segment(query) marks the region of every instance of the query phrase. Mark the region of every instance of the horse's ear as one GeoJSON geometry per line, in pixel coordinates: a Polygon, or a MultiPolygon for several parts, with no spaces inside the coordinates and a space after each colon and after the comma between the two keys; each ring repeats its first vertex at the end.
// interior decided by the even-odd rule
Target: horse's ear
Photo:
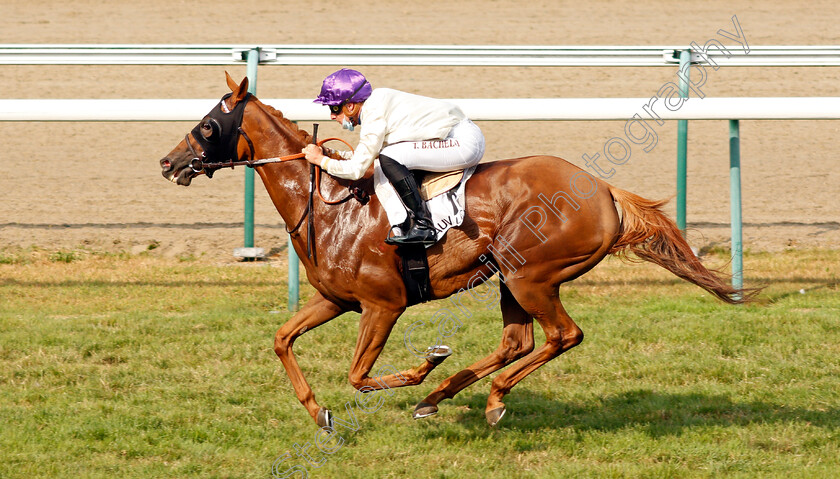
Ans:
{"type": "Polygon", "coordinates": [[[235,91],[237,90],[239,85],[234,81],[230,74],[226,71],[225,70],[226,80],[227,84],[231,91],[235,91]]]}
{"type": "Polygon", "coordinates": [[[238,86],[230,75],[226,72],[226,78],[228,85],[231,89],[233,93],[233,102],[234,104],[240,101],[245,98],[248,93],[248,86],[249,82],[247,76],[243,80],[238,86]]]}

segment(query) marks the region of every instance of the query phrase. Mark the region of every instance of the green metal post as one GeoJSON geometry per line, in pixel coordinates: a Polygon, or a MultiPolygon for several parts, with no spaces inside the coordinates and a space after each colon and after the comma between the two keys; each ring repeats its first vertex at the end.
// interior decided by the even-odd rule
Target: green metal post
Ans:
{"type": "MultiPolygon", "coordinates": [[[[245,168],[244,203],[244,248],[254,248],[254,168],[245,168]]],[[[259,63],[259,48],[248,50],[247,57],[247,75],[249,82],[249,86],[248,91],[252,94],[256,94],[257,80],[257,67],[259,63]]]]}
{"type": "MultiPolygon", "coordinates": [[[[677,221],[677,225],[684,237],[686,233],[687,169],[687,134],[688,120],[678,120],[677,170],[677,202],[676,207],[677,221]]],[[[690,65],[690,50],[685,50],[680,52],[680,71],[683,73],[680,75],[679,92],[681,98],[688,98],[688,85],[690,65]]]]}
{"type": "Polygon", "coordinates": [[[288,257],[288,309],[291,311],[299,311],[299,258],[294,247],[290,234],[287,239],[288,257]]]}
{"type": "Polygon", "coordinates": [[[731,244],[732,266],[732,286],[739,289],[743,287],[743,256],[742,233],[742,220],[740,158],[740,143],[739,120],[729,120],[730,166],[730,195],[731,217],[731,244]]]}
{"type": "Polygon", "coordinates": [[[299,307],[299,259],[292,243],[291,237],[289,235],[288,242],[288,307],[290,311],[298,311],[299,307]]]}

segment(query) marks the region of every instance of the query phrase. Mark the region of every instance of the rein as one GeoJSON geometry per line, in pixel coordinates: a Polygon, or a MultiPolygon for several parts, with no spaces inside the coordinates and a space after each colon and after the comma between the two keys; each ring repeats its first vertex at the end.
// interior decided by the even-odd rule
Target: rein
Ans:
{"type": "MultiPolygon", "coordinates": [[[[187,135],[186,142],[194,158],[190,161],[189,166],[196,175],[200,175],[204,174],[212,178],[212,173],[219,169],[226,168],[234,169],[235,166],[239,166],[254,167],[269,164],[304,159],[306,154],[300,153],[251,161],[250,159],[244,160],[220,162],[206,162],[201,159],[189,141],[189,135],[187,135]]],[[[329,200],[324,197],[320,189],[321,168],[316,168],[315,172],[316,192],[323,203],[330,205],[336,205],[344,203],[354,197],[358,197],[356,193],[351,193],[347,196],[339,200],[329,200]]],[[[343,143],[352,150],[352,146],[346,141],[340,138],[332,137],[317,142],[316,145],[320,146],[331,141],[338,141],[343,143]]],[[[254,158],[254,151],[253,144],[245,132],[240,129],[240,134],[245,138],[249,145],[251,152],[250,158],[254,158]]]]}

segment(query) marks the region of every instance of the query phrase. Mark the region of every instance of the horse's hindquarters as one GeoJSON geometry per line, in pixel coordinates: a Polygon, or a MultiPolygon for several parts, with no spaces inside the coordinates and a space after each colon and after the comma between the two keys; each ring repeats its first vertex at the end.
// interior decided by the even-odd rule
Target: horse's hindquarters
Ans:
{"type": "Polygon", "coordinates": [[[468,290],[499,271],[507,278],[520,278],[558,285],[589,270],[604,257],[617,236],[620,226],[620,221],[607,184],[560,158],[542,156],[480,164],[467,186],[467,216],[462,227],[451,230],[443,243],[429,250],[433,289],[439,298],[463,289],[468,290]]]}

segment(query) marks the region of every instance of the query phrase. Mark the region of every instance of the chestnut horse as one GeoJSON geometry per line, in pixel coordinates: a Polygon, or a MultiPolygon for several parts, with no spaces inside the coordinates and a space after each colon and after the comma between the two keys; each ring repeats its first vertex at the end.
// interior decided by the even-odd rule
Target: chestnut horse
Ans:
{"type": "MultiPolygon", "coordinates": [[[[673,222],[660,211],[664,201],[651,201],[612,186],[558,157],[533,156],[480,164],[467,184],[465,221],[428,250],[432,299],[441,299],[466,290],[498,273],[503,326],[501,343],[494,352],[445,380],[415,407],[415,419],[436,413],[440,402],[499,369],[510,366],[493,380],[484,415],[490,425],[495,425],[505,413],[504,396],[528,374],[583,341],[583,333],[559,301],[559,286],[589,271],[607,255],[631,253],[659,265],[730,304],[750,298],[701,265],[673,222]],[[534,350],[533,319],[544,329],[546,342],[534,350]]],[[[401,261],[395,246],[384,244],[391,225],[375,195],[367,205],[352,200],[332,206],[316,200],[309,209],[309,164],[296,155],[312,138],[273,108],[247,94],[247,78],[238,86],[228,75],[227,82],[233,93],[222,98],[220,115],[234,116],[237,110],[242,118],[213,118],[213,111],[161,161],[163,177],[186,187],[197,174],[210,173],[223,164],[204,164],[196,159],[225,161],[209,146],[227,143],[236,158],[251,163],[262,179],[270,197],[287,225],[298,225],[290,236],[316,294],[275,334],[274,348],[285,368],[299,400],[319,426],[333,426],[331,411],[319,405],[291,350],[296,338],[350,310],[361,313],[358,335],[348,381],[361,392],[419,384],[452,351],[440,347],[415,368],[373,378],[371,372],[398,318],[408,306],[407,292],[401,276],[401,261]],[[299,227],[308,214],[314,219],[314,238],[308,238],[309,229],[299,227]],[[307,240],[315,246],[317,262],[306,256],[307,240]],[[274,157],[276,162],[253,162],[274,157]]],[[[327,198],[342,198],[352,182],[325,176],[318,190],[327,198]]]]}

